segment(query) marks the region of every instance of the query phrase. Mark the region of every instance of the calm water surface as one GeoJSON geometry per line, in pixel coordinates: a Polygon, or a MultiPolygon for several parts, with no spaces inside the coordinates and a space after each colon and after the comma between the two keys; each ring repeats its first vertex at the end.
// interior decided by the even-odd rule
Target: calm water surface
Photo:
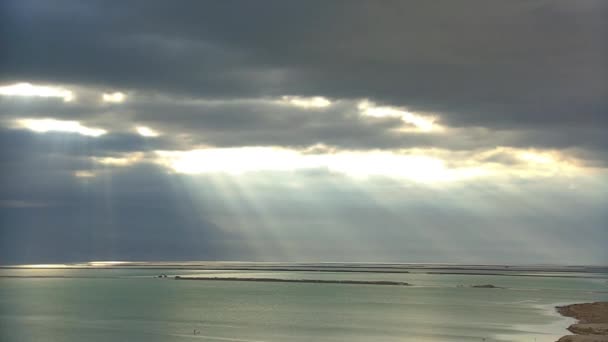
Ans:
{"type": "Polygon", "coordinates": [[[399,274],[367,273],[263,271],[142,270],[130,269],[98,270],[2,269],[0,273],[0,341],[283,341],[484,341],[553,341],[567,333],[565,329],[571,321],[556,314],[553,309],[555,304],[608,300],[608,277],[604,274],[595,274],[590,278],[475,275],[458,275],[411,273],[399,274]],[[305,279],[394,280],[414,284],[410,287],[397,286],[219,281],[183,281],[154,278],[159,273],[187,276],[305,279]],[[493,284],[506,289],[488,289],[470,288],[475,284],[493,284]]]}

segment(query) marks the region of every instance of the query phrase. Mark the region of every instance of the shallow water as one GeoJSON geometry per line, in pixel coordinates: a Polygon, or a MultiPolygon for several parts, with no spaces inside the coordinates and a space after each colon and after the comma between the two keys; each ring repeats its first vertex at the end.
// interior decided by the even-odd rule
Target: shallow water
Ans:
{"type": "Polygon", "coordinates": [[[558,277],[511,275],[464,275],[460,274],[321,272],[281,271],[108,269],[1,269],[0,274],[0,341],[333,341],[483,341],[553,341],[567,333],[565,329],[571,321],[556,314],[553,308],[556,304],[608,300],[607,274],[597,274],[590,278],[558,277]],[[415,285],[410,287],[394,286],[226,281],[183,281],[154,278],[158,274],[192,276],[299,279],[366,280],[387,280],[404,281],[415,285]],[[475,284],[494,284],[505,289],[470,288],[475,284]]]}

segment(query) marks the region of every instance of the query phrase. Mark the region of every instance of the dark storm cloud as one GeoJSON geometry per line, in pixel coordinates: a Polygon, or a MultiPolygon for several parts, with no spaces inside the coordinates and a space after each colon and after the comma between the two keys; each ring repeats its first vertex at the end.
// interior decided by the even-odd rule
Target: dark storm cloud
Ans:
{"type": "Polygon", "coordinates": [[[410,1],[310,1],[214,2],[186,1],[176,4],[159,1],[85,2],[8,1],[3,4],[3,41],[10,42],[11,48],[4,52],[2,78],[6,80],[41,80],[150,90],[207,97],[251,97],[290,94],[353,98],[368,97],[384,103],[407,106],[415,110],[440,113],[445,122],[453,126],[515,127],[528,126],[563,128],[573,124],[605,124],[608,50],[605,41],[608,5],[600,0],[576,1],[443,2],[410,1]]]}

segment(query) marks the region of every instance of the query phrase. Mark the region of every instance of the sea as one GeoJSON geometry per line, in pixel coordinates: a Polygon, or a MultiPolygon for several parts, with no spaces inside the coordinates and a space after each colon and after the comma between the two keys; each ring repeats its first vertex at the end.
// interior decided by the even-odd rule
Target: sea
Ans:
{"type": "Polygon", "coordinates": [[[226,263],[134,263],[103,262],[65,265],[31,265],[0,268],[0,342],[64,341],[68,342],[145,341],[231,341],[242,342],[287,341],[553,341],[568,333],[566,328],[575,321],[557,314],[555,305],[608,300],[608,269],[601,267],[451,265],[419,264],[334,264],[226,263]],[[323,280],[331,282],[299,282],[299,280],[323,280]],[[410,285],[391,285],[393,281],[410,285]],[[359,281],[350,284],[340,281],[359,281]],[[383,280],[389,284],[375,284],[383,280]]]}

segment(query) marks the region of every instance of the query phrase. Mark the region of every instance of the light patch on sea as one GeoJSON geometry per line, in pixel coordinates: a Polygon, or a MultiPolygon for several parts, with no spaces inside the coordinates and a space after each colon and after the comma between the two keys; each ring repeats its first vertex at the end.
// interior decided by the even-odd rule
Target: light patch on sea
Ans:
{"type": "MultiPolygon", "coordinates": [[[[533,300],[525,300],[520,303],[530,305],[547,316],[554,317],[555,321],[544,324],[512,324],[511,329],[518,332],[518,339],[522,341],[532,341],[536,342],[547,341],[556,341],[561,337],[570,333],[566,328],[577,321],[574,318],[562,316],[556,311],[556,306],[572,304],[571,302],[555,303],[549,305],[534,304],[537,302],[533,300]]],[[[513,337],[513,334],[499,334],[494,337],[500,340],[510,341],[513,337]]]]}

